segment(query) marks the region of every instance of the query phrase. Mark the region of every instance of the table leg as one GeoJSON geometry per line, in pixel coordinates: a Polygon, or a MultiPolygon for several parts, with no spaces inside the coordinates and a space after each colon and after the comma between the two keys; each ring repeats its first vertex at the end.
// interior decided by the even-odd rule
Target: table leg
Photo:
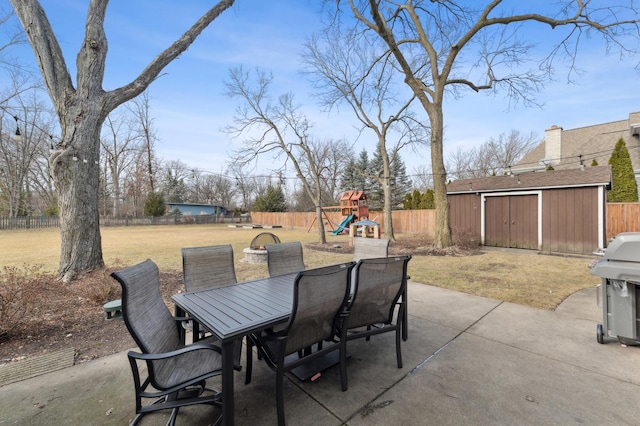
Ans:
{"type": "Polygon", "coordinates": [[[234,354],[235,340],[222,341],[222,390],[223,394],[222,401],[222,423],[225,425],[232,426],[234,423],[234,354]]]}

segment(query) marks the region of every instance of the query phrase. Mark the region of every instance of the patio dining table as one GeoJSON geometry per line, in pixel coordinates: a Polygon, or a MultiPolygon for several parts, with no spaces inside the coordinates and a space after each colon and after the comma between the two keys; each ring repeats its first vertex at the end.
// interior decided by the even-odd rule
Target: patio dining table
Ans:
{"type": "MultiPolygon", "coordinates": [[[[263,330],[288,320],[292,310],[294,283],[297,273],[271,277],[198,291],[183,293],[172,296],[178,315],[182,312],[186,313],[196,321],[210,331],[221,341],[222,357],[222,422],[226,425],[234,425],[234,342],[249,334],[263,330]]],[[[194,336],[198,330],[194,328],[194,336]]]]}

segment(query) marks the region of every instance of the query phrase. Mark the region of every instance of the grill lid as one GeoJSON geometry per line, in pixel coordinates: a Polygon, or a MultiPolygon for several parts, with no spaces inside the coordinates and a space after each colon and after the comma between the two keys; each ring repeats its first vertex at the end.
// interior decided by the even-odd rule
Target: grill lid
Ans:
{"type": "Polygon", "coordinates": [[[605,251],[603,257],[594,264],[590,272],[593,275],[604,278],[636,282],[640,282],[640,232],[629,232],[619,234],[613,239],[605,251]]]}
{"type": "Polygon", "coordinates": [[[625,232],[617,235],[605,250],[604,259],[628,262],[640,262],[640,232],[625,232]]]}

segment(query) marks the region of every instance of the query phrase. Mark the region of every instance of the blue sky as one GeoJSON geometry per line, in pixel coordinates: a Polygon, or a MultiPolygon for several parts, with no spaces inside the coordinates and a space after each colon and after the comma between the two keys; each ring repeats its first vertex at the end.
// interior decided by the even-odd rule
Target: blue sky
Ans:
{"type": "MultiPolygon", "coordinates": [[[[241,145],[220,130],[231,123],[236,103],[225,97],[223,83],[227,77],[229,68],[241,65],[248,69],[261,66],[274,74],[274,94],[293,92],[305,111],[316,124],[317,136],[328,138],[354,140],[357,134],[353,127],[355,121],[346,113],[328,115],[320,111],[311,95],[311,85],[299,73],[302,42],[322,26],[318,14],[321,1],[305,0],[237,0],[235,5],[211,24],[194,44],[165,70],[164,74],[150,88],[152,111],[159,141],[156,146],[158,155],[165,160],[178,159],[194,168],[223,172],[230,152],[241,145]]],[[[445,105],[445,155],[460,146],[467,148],[479,145],[490,138],[514,129],[523,133],[536,132],[542,139],[545,129],[554,124],[567,129],[626,119],[630,112],[640,111],[638,96],[639,74],[634,68],[639,58],[628,58],[621,63],[615,54],[606,57],[604,47],[594,41],[582,46],[577,66],[585,71],[576,85],[566,84],[566,71],[559,69],[556,81],[548,83],[538,98],[544,108],[529,108],[519,105],[510,107],[505,95],[467,92],[461,99],[449,99],[445,105]]],[[[107,11],[106,28],[109,45],[105,89],[113,89],[129,82],[159,53],[191,26],[214,2],[210,0],[192,0],[181,2],[173,0],[138,0],[129,2],[112,0],[107,11]]],[[[88,0],[43,0],[42,4],[48,15],[74,77],[75,58],[82,39],[88,0]]],[[[430,162],[429,152],[424,150],[416,153],[407,151],[403,155],[409,175],[419,164],[430,162]]],[[[525,29],[532,40],[549,41],[549,30],[537,27],[525,29]]],[[[356,146],[357,153],[364,148],[374,151],[373,143],[360,138],[356,146]]],[[[26,61],[34,61],[31,50],[26,48],[21,51],[26,61]]]]}

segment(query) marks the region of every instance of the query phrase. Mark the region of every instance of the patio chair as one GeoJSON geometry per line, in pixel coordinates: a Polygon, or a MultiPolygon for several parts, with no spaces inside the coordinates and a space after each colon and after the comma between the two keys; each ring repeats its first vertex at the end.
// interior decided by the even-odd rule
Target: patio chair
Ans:
{"type": "Polygon", "coordinates": [[[345,309],[348,297],[349,282],[352,268],[356,264],[352,263],[342,264],[307,270],[299,273],[294,284],[294,296],[292,312],[288,323],[284,329],[276,332],[268,331],[251,335],[248,340],[247,349],[246,384],[250,383],[252,370],[252,345],[256,346],[258,352],[269,367],[276,372],[276,396],[278,425],[285,425],[283,393],[284,385],[284,373],[336,350],[339,351],[339,360],[342,391],[347,390],[346,360],[346,339],[340,339],[314,352],[306,352],[301,356],[301,351],[322,340],[331,340],[334,336],[334,331],[347,313],[345,309]],[[286,357],[297,352],[298,356],[286,357]]]}
{"type": "Polygon", "coordinates": [[[111,274],[122,286],[122,312],[125,325],[138,346],[141,352],[131,351],[127,354],[132,371],[134,381],[136,405],[136,415],[130,425],[134,425],[146,414],[161,410],[172,410],[168,424],[174,425],[180,407],[198,404],[219,405],[222,395],[219,391],[206,387],[206,380],[221,374],[222,359],[220,348],[206,339],[191,345],[182,344],[180,338],[180,318],[174,318],[162,299],[159,287],[159,272],[157,266],[150,259],[111,274]],[[153,399],[152,403],[142,405],[149,399],[153,399]],[[146,370],[138,364],[146,363],[146,370]]]}
{"type": "Polygon", "coordinates": [[[201,247],[181,248],[182,255],[183,273],[185,289],[188,292],[200,290],[227,284],[237,283],[234,265],[234,255],[232,246],[229,244],[225,245],[218,245],[201,247]]]}
{"type": "Polygon", "coordinates": [[[265,248],[267,252],[267,259],[269,275],[272,277],[293,273],[297,273],[304,270],[305,268],[303,257],[303,250],[301,242],[286,242],[288,243],[272,244],[266,244],[265,248]]]}
{"type": "MultiPolygon", "coordinates": [[[[359,238],[354,238],[354,261],[357,262],[362,259],[386,257],[388,256],[389,240],[385,239],[359,238]]],[[[408,306],[404,305],[404,312],[402,338],[405,342],[408,338],[407,320],[408,318],[408,306]]],[[[352,290],[354,285],[355,279],[352,282],[352,290]]],[[[407,275],[407,280],[410,280],[410,276],[407,275]]]]}
{"type": "MultiPolygon", "coordinates": [[[[234,265],[234,255],[232,246],[228,244],[226,245],[221,245],[185,248],[181,248],[183,267],[183,274],[185,289],[188,292],[202,290],[223,285],[232,284],[237,282],[234,265]]],[[[242,341],[238,339],[234,352],[235,365],[236,371],[241,369],[240,362],[242,347],[242,341]]],[[[193,336],[195,342],[205,337],[208,332],[199,325],[198,330],[193,336]]],[[[183,327],[189,330],[193,330],[193,318],[182,322],[183,327]]]]}
{"type": "Polygon", "coordinates": [[[357,262],[362,259],[369,258],[379,258],[388,256],[389,241],[388,239],[366,238],[354,238],[354,256],[353,260],[357,262]]]}
{"type": "MultiPolygon", "coordinates": [[[[404,314],[405,308],[407,277],[407,265],[412,255],[403,256],[387,257],[371,259],[361,259],[354,268],[355,274],[355,292],[352,297],[347,308],[349,312],[347,322],[347,340],[362,338],[368,339],[373,335],[389,332],[395,332],[397,368],[402,368],[401,342],[402,326],[406,318],[404,314]]],[[[339,329],[339,334],[345,331],[339,329]]]]}

